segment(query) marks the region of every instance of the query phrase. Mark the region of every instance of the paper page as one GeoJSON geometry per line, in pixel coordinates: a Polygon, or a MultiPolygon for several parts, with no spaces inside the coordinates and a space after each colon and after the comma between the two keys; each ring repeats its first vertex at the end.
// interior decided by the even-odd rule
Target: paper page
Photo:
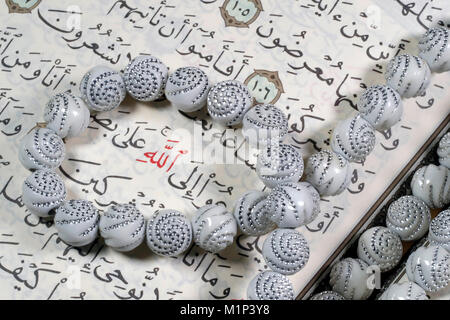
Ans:
{"type": "MultiPolygon", "coordinates": [[[[54,299],[245,299],[248,283],[259,272],[268,269],[260,252],[264,239],[239,235],[234,245],[215,256],[195,246],[177,258],[164,258],[152,254],[145,244],[130,253],[119,253],[105,246],[101,240],[82,250],[64,244],[51,224],[39,223],[38,219],[27,211],[21,200],[22,184],[29,174],[17,159],[20,139],[43,118],[43,108],[52,95],[69,90],[78,95],[80,79],[90,69],[98,64],[122,71],[131,59],[141,54],[151,54],[162,60],[171,70],[190,65],[202,68],[213,84],[230,78],[246,83],[257,103],[274,103],[289,116],[289,134],[285,141],[300,149],[305,161],[314,152],[329,147],[330,132],[338,121],[354,114],[358,98],[367,86],[384,82],[384,71],[389,60],[397,54],[406,53],[417,54],[417,39],[427,28],[449,18],[450,2],[443,0],[414,2],[354,0],[292,1],[261,0],[121,1],[0,1],[0,185],[0,268],[1,298],[54,299]]],[[[147,219],[159,208],[177,209],[192,218],[198,206],[221,202],[232,212],[236,200],[247,190],[264,190],[254,170],[255,153],[247,153],[240,127],[230,130],[212,121],[204,112],[193,115],[180,113],[169,102],[139,103],[128,97],[117,110],[96,114],[82,136],[66,140],[66,159],[57,171],[65,182],[69,199],[89,199],[102,211],[114,203],[134,203],[147,219]],[[205,157],[203,162],[191,162],[193,132],[204,136],[205,157]],[[169,142],[174,149],[166,163],[151,163],[145,153],[163,154],[169,142]],[[215,144],[217,152],[231,153],[232,164],[215,163],[208,155],[215,144]]],[[[320,216],[307,226],[299,228],[309,242],[311,255],[307,265],[298,273],[289,277],[297,294],[301,292],[411,158],[448,115],[450,108],[449,74],[434,74],[425,96],[404,101],[404,117],[386,134],[377,133],[377,146],[364,164],[354,164],[352,182],[347,191],[336,197],[322,198],[320,216]]]]}

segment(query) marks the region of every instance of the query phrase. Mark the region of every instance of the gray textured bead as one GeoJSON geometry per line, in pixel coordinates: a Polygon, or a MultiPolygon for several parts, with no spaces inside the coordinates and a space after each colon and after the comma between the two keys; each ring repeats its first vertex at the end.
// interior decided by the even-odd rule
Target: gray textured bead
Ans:
{"type": "Polygon", "coordinates": [[[252,98],[248,89],[245,85],[238,81],[234,80],[227,80],[218,83],[212,87],[208,94],[207,103],[208,112],[213,119],[221,123],[229,126],[233,126],[241,123],[244,116],[251,106],[252,104],[252,98]]]}
{"type": "Polygon", "coordinates": [[[410,254],[406,263],[406,272],[409,280],[414,282],[428,292],[435,292],[450,285],[450,253],[440,246],[435,245],[431,245],[428,247],[420,247],[415,251],[410,254]]]}
{"type": "Polygon", "coordinates": [[[82,98],[91,110],[100,111],[109,111],[118,107],[126,96],[125,84],[121,75],[111,68],[104,66],[96,66],[88,71],[81,80],[80,87],[82,98]]]}
{"type": "Polygon", "coordinates": [[[259,236],[267,233],[275,227],[275,225],[269,218],[270,214],[265,204],[267,194],[263,192],[253,190],[246,193],[237,200],[234,211],[234,216],[241,231],[245,234],[253,236],[259,236]]]}
{"type": "Polygon", "coordinates": [[[440,164],[448,169],[450,169],[450,132],[447,132],[441,139],[438,146],[437,153],[439,157],[439,162],[440,164]]]}
{"type": "Polygon", "coordinates": [[[100,234],[105,240],[105,244],[118,251],[125,252],[131,251],[142,243],[145,237],[145,229],[146,225],[144,217],[140,211],[133,204],[117,204],[107,209],[100,219],[100,234]]]}
{"type": "Polygon", "coordinates": [[[77,247],[85,246],[93,242],[98,236],[99,211],[90,201],[84,200],[70,200],[63,203],[61,206],[56,209],[56,213],[54,219],[55,227],[58,231],[58,237],[68,244],[77,247]]]}
{"type": "Polygon", "coordinates": [[[135,99],[139,101],[144,101],[144,102],[157,100],[163,95],[168,76],[168,68],[157,58],[150,55],[143,55],[135,58],[129,63],[124,72],[124,81],[127,92],[135,99]]]}
{"type": "Polygon", "coordinates": [[[400,237],[386,227],[377,226],[366,230],[359,238],[357,251],[358,257],[370,265],[377,265],[382,272],[388,271],[395,267],[399,262],[402,256],[403,250],[402,243],[400,237]]]}
{"type": "Polygon", "coordinates": [[[320,196],[316,189],[310,184],[306,182],[302,182],[296,183],[288,182],[277,185],[270,193],[266,200],[267,209],[271,214],[270,219],[277,224],[278,227],[283,228],[296,228],[300,226],[305,225],[311,222],[316,218],[320,211],[320,196]]]}
{"type": "Polygon", "coordinates": [[[44,169],[53,169],[59,167],[65,156],[65,147],[61,138],[52,130],[45,128],[35,128],[30,132],[21,140],[19,148],[19,159],[23,166],[29,170],[44,169]]]}
{"type": "Polygon", "coordinates": [[[424,94],[430,82],[431,72],[427,63],[421,58],[407,54],[402,54],[393,58],[387,65],[385,76],[387,85],[388,85],[398,92],[402,97],[409,98],[419,96],[424,94]]]}
{"type": "Polygon", "coordinates": [[[417,240],[423,237],[427,231],[430,224],[431,218],[430,210],[429,209],[425,202],[416,197],[406,195],[408,196],[403,196],[395,201],[389,206],[386,218],[386,225],[390,230],[399,235],[402,240],[407,241],[417,240]]]}
{"type": "Polygon", "coordinates": [[[53,210],[60,206],[66,197],[66,190],[63,182],[59,175],[52,171],[47,169],[37,170],[27,177],[22,186],[22,198],[23,202],[30,212],[40,217],[48,217],[54,214],[53,210]]]}
{"type": "Polygon", "coordinates": [[[450,184],[449,169],[442,166],[437,166],[433,164],[429,164],[420,168],[415,172],[411,182],[411,187],[413,195],[425,201],[430,208],[442,208],[450,202],[450,184]]]}
{"type": "Polygon", "coordinates": [[[84,102],[79,98],[68,92],[60,93],[52,97],[46,105],[44,111],[44,119],[47,123],[46,127],[52,130],[61,137],[72,137],[80,135],[88,126],[90,118],[90,113],[84,102]]]}
{"type": "Polygon", "coordinates": [[[373,291],[368,285],[368,281],[371,274],[367,272],[368,264],[361,259],[345,258],[334,265],[331,270],[329,283],[334,291],[342,295],[345,299],[352,300],[367,300],[373,291]]]}
{"type": "Polygon", "coordinates": [[[345,298],[340,294],[336,292],[332,291],[323,291],[311,297],[310,300],[324,300],[328,301],[333,300],[345,300],[345,298]]]}
{"type": "Polygon", "coordinates": [[[176,256],[182,253],[188,249],[192,242],[193,236],[193,232],[191,222],[181,212],[170,209],[166,209],[164,210],[156,211],[147,224],[147,229],[146,233],[147,237],[147,244],[152,251],[157,254],[163,256],[176,256]]]}
{"type": "Polygon", "coordinates": [[[268,235],[263,244],[262,253],[266,263],[273,271],[286,275],[290,275],[298,272],[305,266],[309,259],[310,252],[308,243],[302,234],[295,230],[291,229],[276,229],[268,235]]]}
{"type": "Polygon", "coordinates": [[[306,181],[312,184],[321,196],[335,196],[345,191],[350,182],[352,172],[350,164],[343,156],[334,152],[327,150],[323,150],[314,154],[308,159],[305,170],[306,181]]]}
{"type": "Polygon", "coordinates": [[[413,282],[408,281],[400,284],[392,284],[381,296],[378,300],[428,300],[426,293],[422,288],[413,282]]]}
{"type": "Polygon", "coordinates": [[[208,92],[210,87],[207,75],[200,69],[196,67],[184,67],[176,70],[169,77],[165,89],[166,98],[178,109],[185,112],[192,112],[201,109],[206,103],[208,92]]]}
{"type": "Polygon", "coordinates": [[[435,245],[439,245],[446,249],[450,253],[450,208],[441,212],[432,220],[430,225],[429,230],[428,238],[431,244],[435,245]]]}
{"type": "Polygon", "coordinates": [[[277,141],[276,143],[269,144],[262,150],[258,156],[256,167],[256,171],[259,177],[266,186],[273,189],[277,184],[285,182],[298,182],[303,173],[304,165],[301,154],[291,145],[285,144],[281,144],[277,141]]]}
{"type": "Polygon", "coordinates": [[[383,132],[387,130],[400,121],[403,113],[403,105],[401,99],[400,94],[390,87],[385,85],[376,85],[370,87],[364,91],[358,103],[358,110],[367,121],[378,131],[383,132]]]}
{"type": "Polygon", "coordinates": [[[427,62],[432,72],[441,72],[450,71],[450,53],[449,30],[444,27],[434,27],[428,29],[424,35],[419,41],[418,45],[419,51],[419,56],[427,62]]]}
{"type": "Polygon", "coordinates": [[[247,294],[248,300],[294,300],[294,290],[292,285],[289,279],[285,276],[281,274],[275,272],[269,271],[264,272],[260,273],[252,279],[249,285],[247,290],[247,294]]]}
{"type": "Polygon", "coordinates": [[[285,137],[288,131],[288,120],[282,110],[271,104],[259,104],[249,110],[244,116],[243,123],[242,133],[247,140],[253,145],[267,145],[271,140],[280,141],[285,137]]]}
{"type": "Polygon", "coordinates": [[[237,231],[236,222],[232,214],[228,212],[224,206],[218,205],[207,205],[198,209],[194,217],[192,222],[194,238],[195,243],[200,247],[209,252],[214,253],[221,251],[232,244],[237,231]]]}
{"type": "Polygon", "coordinates": [[[376,138],[375,137],[375,132],[372,126],[358,113],[358,114],[339,122],[333,131],[331,141],[331,147],[333,151],[345,157],[349,162],[360,162],[365,160],[367,156],[371,153],[375,145],[376,138]]]}

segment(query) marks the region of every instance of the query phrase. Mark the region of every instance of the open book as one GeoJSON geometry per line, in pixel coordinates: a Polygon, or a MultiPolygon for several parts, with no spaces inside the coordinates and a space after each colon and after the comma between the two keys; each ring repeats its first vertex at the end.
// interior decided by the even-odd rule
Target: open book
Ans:
{"type": "MultiPolygon", "coordinates": [[[[172,71],[181,66],[197,66],[205,71],[212,83],[234,78],[248,85],[255,103],[271,103],[283,110],[289,118],[289,133],[285,140],[300,150],[305,161],[313,153],[329,147],[330,132],[337,122],[355,113],[359,95],[370,85],[384,83],[384,71],[389,60],[400,53],[417,54],[417,40],[429,26],[448,23],[450,3],[445,0],[405,2],[401,1],[338,0],[302,1],[251,0],[141,1],[136,0],[77,2],[62,0],[52,4],[38,0],[25,2],[9,0],[0,2],[0,107],[0,298],[57,299],[245,299],[248,283],[257,273],[268,269],[261,254],[264,237],[237,236],[235,245],[218,254],[209,254],[194,245],[185,254],[175,258],[163,258],[151,253],[145,244],[125,255],[106,247],[101,240],[81,249],[68,246],[61,241],[51,223],[41,222],[27,211],[21,200],[22,184],[29,173],[17,158],[19,140],[43,118],[43,108],[52,95],[69,90],[79,95],[79,81],[90,68],[100,64],[122,71],[131,59],[141,54],[151,54],[162,60],[172,71]]],[[[177,209],[191,218],[200,205],[220,203],[232,212],[236,200],[247,190],[265,190],[254,170],[256,153],[246,146],[240,127],[230,129],[213,122],[204,112],[189,114],[180,112],[166,101],[141,104],[128,97],[117,110],[93,115],[88,128],[81,136],[66,140],[66,158],[57,172],[65,181],[69,199],[88,199],[102,210],[115,203],[133,203],[147,218],[160,208],[177,209]],[[195,157],[193,141],[196,134],[201,136],[202,158],[195,157]]],[[[404,115],[400,123],[384,134],[377,133],[377,146],[364,163],[353,164],[352,183],[342,195],[321,199],[321,213],[312,223],[299,229],[309,242],[311,254],[307,265],[290,279],[299,298],[307,296],[321,275],[342,252],[352,238],[369,221],[425,151],[427,145],[448,127],[450,106],[450,74],[434,74],[425,96],[404,101],[404,115]]]]}

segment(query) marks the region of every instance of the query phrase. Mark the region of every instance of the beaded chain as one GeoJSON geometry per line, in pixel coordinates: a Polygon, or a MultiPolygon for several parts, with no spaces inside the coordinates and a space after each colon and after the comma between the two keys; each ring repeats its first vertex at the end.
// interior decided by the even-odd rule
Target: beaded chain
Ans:
{"type": "Polygon", "coordinates": [[[427,293],[434,293],[450,285],[450,209],[442,211],[432,220],[430,209],[441,208],[449,203],[450,191],[449,177],[450,143],[450,131],[441,138],[437,150],[440,166],[432,164],[419,168],[414,174],[411,183],[412,195],[405,195],[392,202],[388,208],[385,222],[387,226],[375,226],[363,232],[359,239],[357,249],[357,258],[348,257],[334,264],[331,270],[329,282],[334,291],[324,291],[312,296],[310,300],[360,300],[367,299],[373,292],[374,288],[367,285],[372,273],[367,272],[369,265],[378,267],[381,272],[389,271],[397,265],[403,254],[402,241],[411,241],[420,240],[428,231],[428,244],[423,245],[411,253],[406,262],[406,273],[408,281],[392,285],[380,295],[379,300],[429,300],[427,293]]]}
{"type": "MultiPolygon", "coordinates": [[[[303,235],[294,229],[314,221],[320,211],[320,197],[337,195],[346,190],[351,178],[351,163],[364,161],[375,147],[375,131],[383,132],[400,121],[403,111],[402,99],[423,95],[430,82],[431,72],[450,71],[450,53],[449,32],[445,27],[430,28],[419,41],[419,55],[402,54],[395,57],[388,63],[385,76],[387,84],[371,86],[363,93],[358,104],[358,113],[338,123],[332,133],[330,150],[323,150],[311,156],[305,164],[301,155],[293,146],[281,143],[288,131],[288,119],[280,109],[270,104],[253,105],[253,99],[247,87],[239,81],[227,80],[211,85],[206,74],[196,66],[179,68],[169,75],[168,68],[157,58],[149,55],[134,57],[122,74],[106,66],[97,66],[88,71],[80,83],[80,97],[68,92],[58,94],[51,98],[44,110],[45,127],[36,127],[23,138],[18,156],[24,167],[32,171],[23,184],[23,201],[29,211],[42,218],[53,218],[60,239],[71,246],[83,246],[92,242],[100,235],[108,246],[118,251],[131,251],[145,241],[151,251],[162,256],[176,256],[187,250],[193,242],[207,252],[216,253],[233,244],[238,228],[246,235],[259,236],[269,233],[263,244],[262,254],[268,267],[272,270],[260,273],[251,280],[247,293],[248,299],[295,299],[294,289],[287,276],[296,273],[307,264],[310,254],[309,246],[303,235]],[[199,208],[191,221],[182,213],[171,209],[157,210],[147,222],[140,210],[130,204],[115,204],[102,213],[88,200],[66,200],[66,191],[62,178],[53,170],[59,167],[65,156],[64,139],[80,135],[88,126],[91,112],[111,111],[121,104],[127,93],[136,100],[146,102],[167,98],[176,108],[184,112],[198,111],[206,105],[212,119],[226,126],[242,125],[242,132],[247,141],[260,149],[256,167],[257,174],[266,187],[270,189],[269,193],[253,190],[247,192],[238,199],[232,212],[219,205],[209,205],[199,208]],[[306,178],[300,182],[303,172],[306,178]]],[[[376,227],[368,230],[359,238],[358,259],[343,260],[335,265],[331,273],[331,282],[335,293],[324,293],[321,298],[342,297],[349,299],[366,299],[371,293],[364,285],[367,278],[365,271],[369,265],[377,265],[382,272],[392,269],[400,260],[402,253],[401,240],[417,239],[424,235],[430,223],[429,207],[442,207],[450,202],[449,179],[449,139],[447,135],[439,152],[443,160],[440,167],[431,165],[418,170],[412,183],[413,196],[401,198],[390,207],[386,227],[376,227]]],[[[443,247],[439,245],[416,251],[409,264],[408,273],[419,287],[429,291],[437,290],[449,282],[449,254],[443,247]],[[422,262],[425,256],[433,259],[433,271],[422,262]]],[[[448,249],[449,232],[448,213],[430,225],[436,245],[446,243],[448,249]],[[439,224],[441,220],[447,223],[443,230],[439,224]]]]}

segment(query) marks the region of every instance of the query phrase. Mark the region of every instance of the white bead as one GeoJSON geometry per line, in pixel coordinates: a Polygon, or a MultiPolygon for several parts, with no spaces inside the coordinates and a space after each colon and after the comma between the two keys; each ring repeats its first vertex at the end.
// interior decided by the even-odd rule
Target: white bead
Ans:
{"type": "Polygon", "coordinates": [[[431,244],[435,245],[439,245],[446,249],[450,253],[450,208],[441,212],[432,220],[430,225],[429,230],[428,238],[431,244]]]}
{"type": "Polygon", "coordinates": [[[308,159],[305,170],[306,181],[312,184],[321,196],[332,196],[337,195],[345,191],[350,182],[352,172],[350,164],[343,156],[334,152],[327,150],[323,150],[314,154],[308,159]]]}
{"type": "Polygon", "coordinates": [[[85,246],[93,242],[98,236],[99,211],[90,201],[84,200],[71,200],[64,202],[61,206],[56,209],[56,213],[54,219],[55,227],[58,231],[58,237],[68,244],[77,247],[85,246]]]}
{"type": "Polygon", "coordinates": [[[118,107],[124,99],[126,95],[125,85],[121,75],[111,68],[104,66],[96,66],[87,72],[82,79],[80,85],[80,90],[82,98],[91,110],[100,111],[109,111],[118,107]]]}
{"type": "Polygon", "coordinates": [[[358,110],[367,121],[378,131],[383,132],[387,130],[400,121],[403,113],[403,105],[399,93],[390,87],[385,85],[376,85],[370,87],[364,91],[358,103],[358,110]]]}
{"type": "Polygon", "coordinates": [[[450,202],[450,184],[449,169],[442,166],[437,166],[433,164],[429,164],[418,169],[413,176],[411,183],[411,187],[413,195],[425,201],[430,208],[442,208],[450,202]]]}
{"type": "Polygon", "coordinates": [[[215,253],[221,251],[232,244],[237,231],[236,222],[232,214],[227,211],[226,208],[220,205],[207,205],[198,209],[192,221],[194,240],[197,245],[208,252],[215,253]]]}
{"type": "Polygon", "coordinates": [[[90,113],[84,102],[79,98],[68,92],[64,92],[56,95],[50,99],[50,100],[46,105],[44,111],[44,119],[47,123],[46,127],[52,130],[61,137],[72,137],[80,135],[88,126],[90,118],[90,113]]]}
{"type": "Polygon", "coordinates": [[[336,292],[332,291],[323,291],[311,297],[310,300],[323,300],[327,301],[334,300],[345,300],[345,298],[340,294],[336,292]]]}
{"type": "Polygon", "coordinates": [[[134,205],[128,204],[117,204],[107,209],[100,219],[100,234],[105,240],[105,244],[118,251],[125,252],[131,251],[142,243],[145,237],[145,220],[142,214],[134,205]]]}
{"type": "Polygon", "coordinates": [[[423,237],[429,228],[431,217],[430,211],[425,202],[418,198],[413,196],[403,196],[391,204],[388,209],[386,220],[386,225],[390,230],[399,235],[402,240],[407,241],[417,240],[423,237]]]}
{"type": "Polygon", "coordinates": [[[420,247],[415,251],[410,254],[406,263],[406,272],[409,280],[414,282],[423,288],[426,292],[435,292],[448,286],[450,282],[450,253],[440,246],[435,245],[431,245],[428,247],[420,247]]]}
{"type": "Polygon", "coordinates": [[[330,273],[330,278],[329,282],[333,290],[334,291],[342,295],[345,299],[352,300],[366,300],[371,294],[373,290],[368,284],[369,277],[372,273],[367,272],[368,264],[360,259],[349,258],[345,258],[334,265],[330,273]]]}
{"type": "Polygon", "coordinates": [[[288,132],[288,120],[282,110],[271,104],[259,104],[250,109],[244,116],[242,132],[243,136],[248,140],[250,144],[255,146],[260,145],[264,146],[274,140],[276,141],[280,141],[285,137],[288,132]]]}
{"type": "Polygon", "coordinates": [[[409,98],[419,96],[423,94],[427,88],[430,82],[431,72],[427,63],[421,58],[407,54],[402,54],[393,58],[387,65],[385,76],[387,84],[399,93],[402,97],[409,98]]]}
{"type": "Polygon", "coordinates": [[[241,231],[245,234],[253,236],[259,236],[267,233],[275,227],[274,223],[269,218],[270,214],[266,207],[265,202],[267,194],[263,192],[253,190],[246,193],[237,200],[234,211],[234,216],[241,231]]]}
{"type": "Polygon", "coordinates": [[[434,27],[428,29],[424,35],[419,41],[418,45],[419,49],[419,56],[427,62],[431,70],[431,71],[440,73],[441,72],[450,71],[450,53],[449,30],[444,27],[434,27]]]}
{"type": "Polygon", "coordinates": [[[169,77],[165,89],[166,98],[178,109],[185,112],[192,112],[201,109],[206,103],[209,87],[209,83],[207,75],[200,69],[196,67],[184,67],[176,70],[169,77]]]}
{"type": "Polygon", "coordinates": [[[256,171],[259,177],[266,186],[273,189],[277,184],[285,182],[298,182],[303,173],[304,163],[301,154],[291,145],[285,144],[281,144],[277,141],[274,143],[269,144],[259,153],[256,166],[256,171]]]}
{"type": "Polygon", "coordinates": [[[377,265],[382,272],[388,271],[395,267],[399,262],[402,256],[403,250],[401,240],[398,235],[394,233],[386,227],[377,226],[366,230],[359,238],[357,251],[358,257],[370,265],[377,265]]]}
{"type": "Polygon", "coordinates": [[[344,120],[340,121],[334,129],[331,140],[331,147],[333,151],[345,157],[349,162],[360,162],[365,160],[367,156],[371,153],[375,145],[375,132],[372,126],[358,112],[358,114],[344,120]]]}
{"type": "Polygon", "coordinates": [[[234,80],[227,80],[218,83],[212,87],[208,94],[207,103],[208,112],[213,119],[221,123],[229,126],[233,126],[241,123],[244,116],[251,106],[252,104],[252,98],[248,89],[245,85],[238,81],[234,80]]]}
{"type": "Polygon", "coordinates": [[[276,229],[270,233],[263,243],[262,254],[267,265],[274,271],[286,275],[290,275],[298,272],[305,266],[309,259],[309,254],[310,252],[308,243],[302,234],[295,230],[291,229],[276,229]]]}
{"type": "Polygon", "coordinates": [[[156,211],[147,224],[147,229],[146,233],[147,237],[147,246],[155,253],[162,256],[176,256],[187,250],[192,243],[193,233],[191,222],[180,212],[170,209],[156,211]]]}
{"type": "Polygon", "coordinates": [[[275,222],[279,228],[295,228],[310,223],[316,218],[320,211],[320,196],[316,189],[310,184],[306,182],[301,182],[297,183],[287,182],[278,185],[272,190],[266,200],[267,209],[271,214],[270,219],[275,222]]]}
{"type": "Polygon", "coordinates": [[[35,128],[30,132],[21,140],[19,148],[19,159],[24,167],[30,170],[41,169],[53,169],[59,167],[65,156],[65,147],[61,138],[52,130],[45,128],[35,128]]]}
{"type": "Polygon", "coordinates": [[[450,169],[450,132],[447,132],[441,139],[438,146],[437,153],[439,157],[439,162],[440,164],[448,169],[450,169]]]}
{"type": "Polygon", "coordinates": [[[260,273],[253,278],[250,283],[247,290],[247,296],[248,300],[294,300],[294,290],[292,285],[289,279],[285,276],[281,274],[275,272],[269,271],[264,272],[260,273]]]}
{"type": "Polygon", "coordinates": [[[150,55],[143,55],[135,58],[129,63],[124,72],[124,81],[127,92],[135,99],[139,101],[144,101],[144,102],[156,100],[163,96],[168,76],[168,68],[157,58],[150,55]]]}
{"type": "Polygon", "coordinates": [[[428,300],[426,293],[422,288],[413,282],[408,281],[400,284],[392,284],[381,296],[378,300],[428,300]]]}
{"type": "Polygon", "coordinates": [[[22,200],[23,202],[30,212],[40,217],[49,217],[55,214],[53,210],[60,206],[66,197],[66,190],[63,182],[59,175],[52,171],[47,169],[40,169],[37,170],[27,177],[22,186],[22,200]]]}

